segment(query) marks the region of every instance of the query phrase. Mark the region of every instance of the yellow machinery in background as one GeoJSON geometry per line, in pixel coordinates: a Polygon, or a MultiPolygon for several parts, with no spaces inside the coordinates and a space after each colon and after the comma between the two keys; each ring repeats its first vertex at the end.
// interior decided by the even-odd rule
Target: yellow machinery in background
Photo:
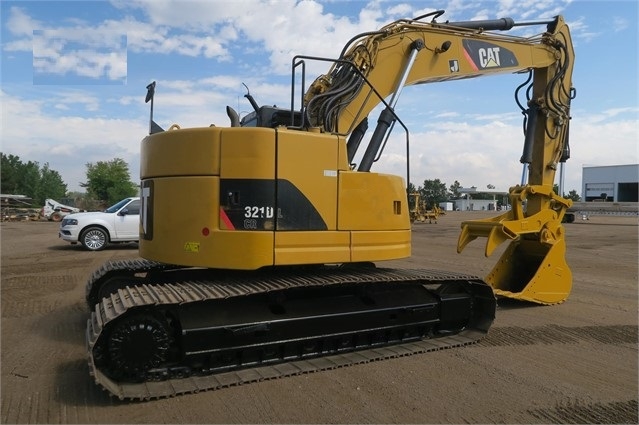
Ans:
{"type": "Polygon", "coordinates": [[[410,217],[411,223],[418,222],[425,222],[427,219],[429,223],[437,222],[438,217],[445,214],[444,210],[435,205],[433,208],[429,209],[425,201],[421,200],[421,196],[417,191],[412,193],[408,193],[408,200],[410,211],[410,217]]]}
{"type": "MultiPolygon", "coordinates": [[[[166,131],[150,118],[150,133],[142,142],[140,260],[109,262],[93,274],[87,286],[87,301],[93,310],[86,329],[90,371],[97,383],[121,399],[145,399],[220,387],[471,343],[486,333],[494,319],[496,294],[541,303],[561,303],[569,294],[572,276],[565,260],[565,240],[561,220],[570,203],[552,192],[556,168],[568,158],[569,105],[574,95],[571,79],[574,57],[569,31],[561,16],[544,22],[515,23],[512,19],[437,23],[442,10],[413,19],[398,20],[380,29],[353,37],[336,60],[298,55],[293,59],[291,109],[259,105],[247,94],[254,111],[241,119],[231,107],[226,108],[232,125],[189,128],[174,125],[166,131]],[[458,272],[396,269],[375,266],[375,262],[405,258],[411,255],[411,220],[406,188],[409,181],[408,131],[394,110],[403,86],[503,74],[521,73],[527,80],[516,90],[526,92],[526,101],[520,104],[526,118],[522,161],[527,172],[525,182],[510,189],[511,211],[492,219],[463,222],[458,252],[476,237],[487,237],[486,256],[502,242],[511,242],[486,280],[458,272]],[[406,130],[407,176],[396,176],[370,171],[381,155],[391,130],[398,125],[406,130]],[[331,62],[331,69],[305,89],[305,68],[309,61],[331,62]],[[525,25],[546,25],[544,33],[524,38],[496,33],[525,25]],[[369,141],[364,144],[370,111],[382,103],[383,108],[369,141]],[[301,75],[300,92],[295,83],[301,75]]],[[[155,82],[147,87],[152,113],[155,82]]]]}

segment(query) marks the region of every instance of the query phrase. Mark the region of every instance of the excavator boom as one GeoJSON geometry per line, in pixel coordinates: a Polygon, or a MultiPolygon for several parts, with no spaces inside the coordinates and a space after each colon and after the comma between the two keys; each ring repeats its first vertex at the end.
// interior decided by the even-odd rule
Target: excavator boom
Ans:
{"type": "MultiPolygon", "coordinates": [[[[384,99],[390,96],[398,97],[403,87],[411,85],[472,78],[503,73],[516,73],[536,69],[545,69],[557,64],[557,49],[549,44],[550,33],[531,38],[523,38],[485,32],[491,30],[508,30],[516,25],[511,18],[490,21],[464,22],[440,24],[433,22],[427,23],[414,20],[398,20],[373,33],[365,33],[352,39],[346,47],[339,59],[343,61],[335,64],[328,74],[318,77],[307,91],[305,97],[307,105],[306,112],[310,126],[318,126],[327,131],[348,134],[384,99]],[[371,83],[364,85],[363,77],[371,83]]],[[[563,25],[561,17],[542,23],[549,25],[563,25]]],[[[537,22],[516,26],[541,24],[537,22]]]]}

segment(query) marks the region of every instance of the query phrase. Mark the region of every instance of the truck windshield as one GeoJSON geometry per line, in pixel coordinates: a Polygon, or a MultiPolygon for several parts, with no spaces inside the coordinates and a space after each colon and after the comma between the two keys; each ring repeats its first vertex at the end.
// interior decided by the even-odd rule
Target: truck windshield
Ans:
{"type": "Polygon", "coordinates": [[[104,212],[109,213],[114,213],[116,212],[129,202],[131,200],[130,198],[126,198],[113,205],[105,210],[104,212]]]}

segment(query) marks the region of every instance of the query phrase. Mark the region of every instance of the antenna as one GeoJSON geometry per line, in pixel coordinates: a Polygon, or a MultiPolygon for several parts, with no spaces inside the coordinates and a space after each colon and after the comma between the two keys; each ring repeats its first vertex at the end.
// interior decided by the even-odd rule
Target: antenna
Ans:
{"type": "Polygon", "coordinates": [[[151,102],[150,109],[149,132],[151,134],[159,132],[164,131],[158,124],[153,121],[153,117],[154,97],[155,91],[156,81],[153,82],[146,86],[147,92],[145,99],[145,103],[151,102]]]}

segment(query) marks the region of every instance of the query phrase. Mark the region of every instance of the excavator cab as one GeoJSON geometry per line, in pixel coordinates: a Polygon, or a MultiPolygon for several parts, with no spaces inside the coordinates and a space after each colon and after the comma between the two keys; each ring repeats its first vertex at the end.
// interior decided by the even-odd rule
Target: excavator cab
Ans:
{"type": "Polygon", "coordinates": [[[240,119],[240,127],[262,127],[275,128],[279,126],[287,126],[292,125],[299,126],[301,123],[301,116],[298,111],[292,114],[290,110],[276,107],[266,106],[261,106],[256,110],[249,113],[240,119]]]}
{"type": "Polygon", "coordinates": [[[275,106],[260,106],[251,94],[246,85],[243,85],[247,88],[247,92],[244,96],[252,106],[253,110],[240,119],[239,114],[230,106],[226,106],[226,111],[231,123],[230,127],[251,127],[274,128],[281,126],[301,126],[301,115],[299,111],[294,111],[290,109],[285,109],[275,106]]]}

